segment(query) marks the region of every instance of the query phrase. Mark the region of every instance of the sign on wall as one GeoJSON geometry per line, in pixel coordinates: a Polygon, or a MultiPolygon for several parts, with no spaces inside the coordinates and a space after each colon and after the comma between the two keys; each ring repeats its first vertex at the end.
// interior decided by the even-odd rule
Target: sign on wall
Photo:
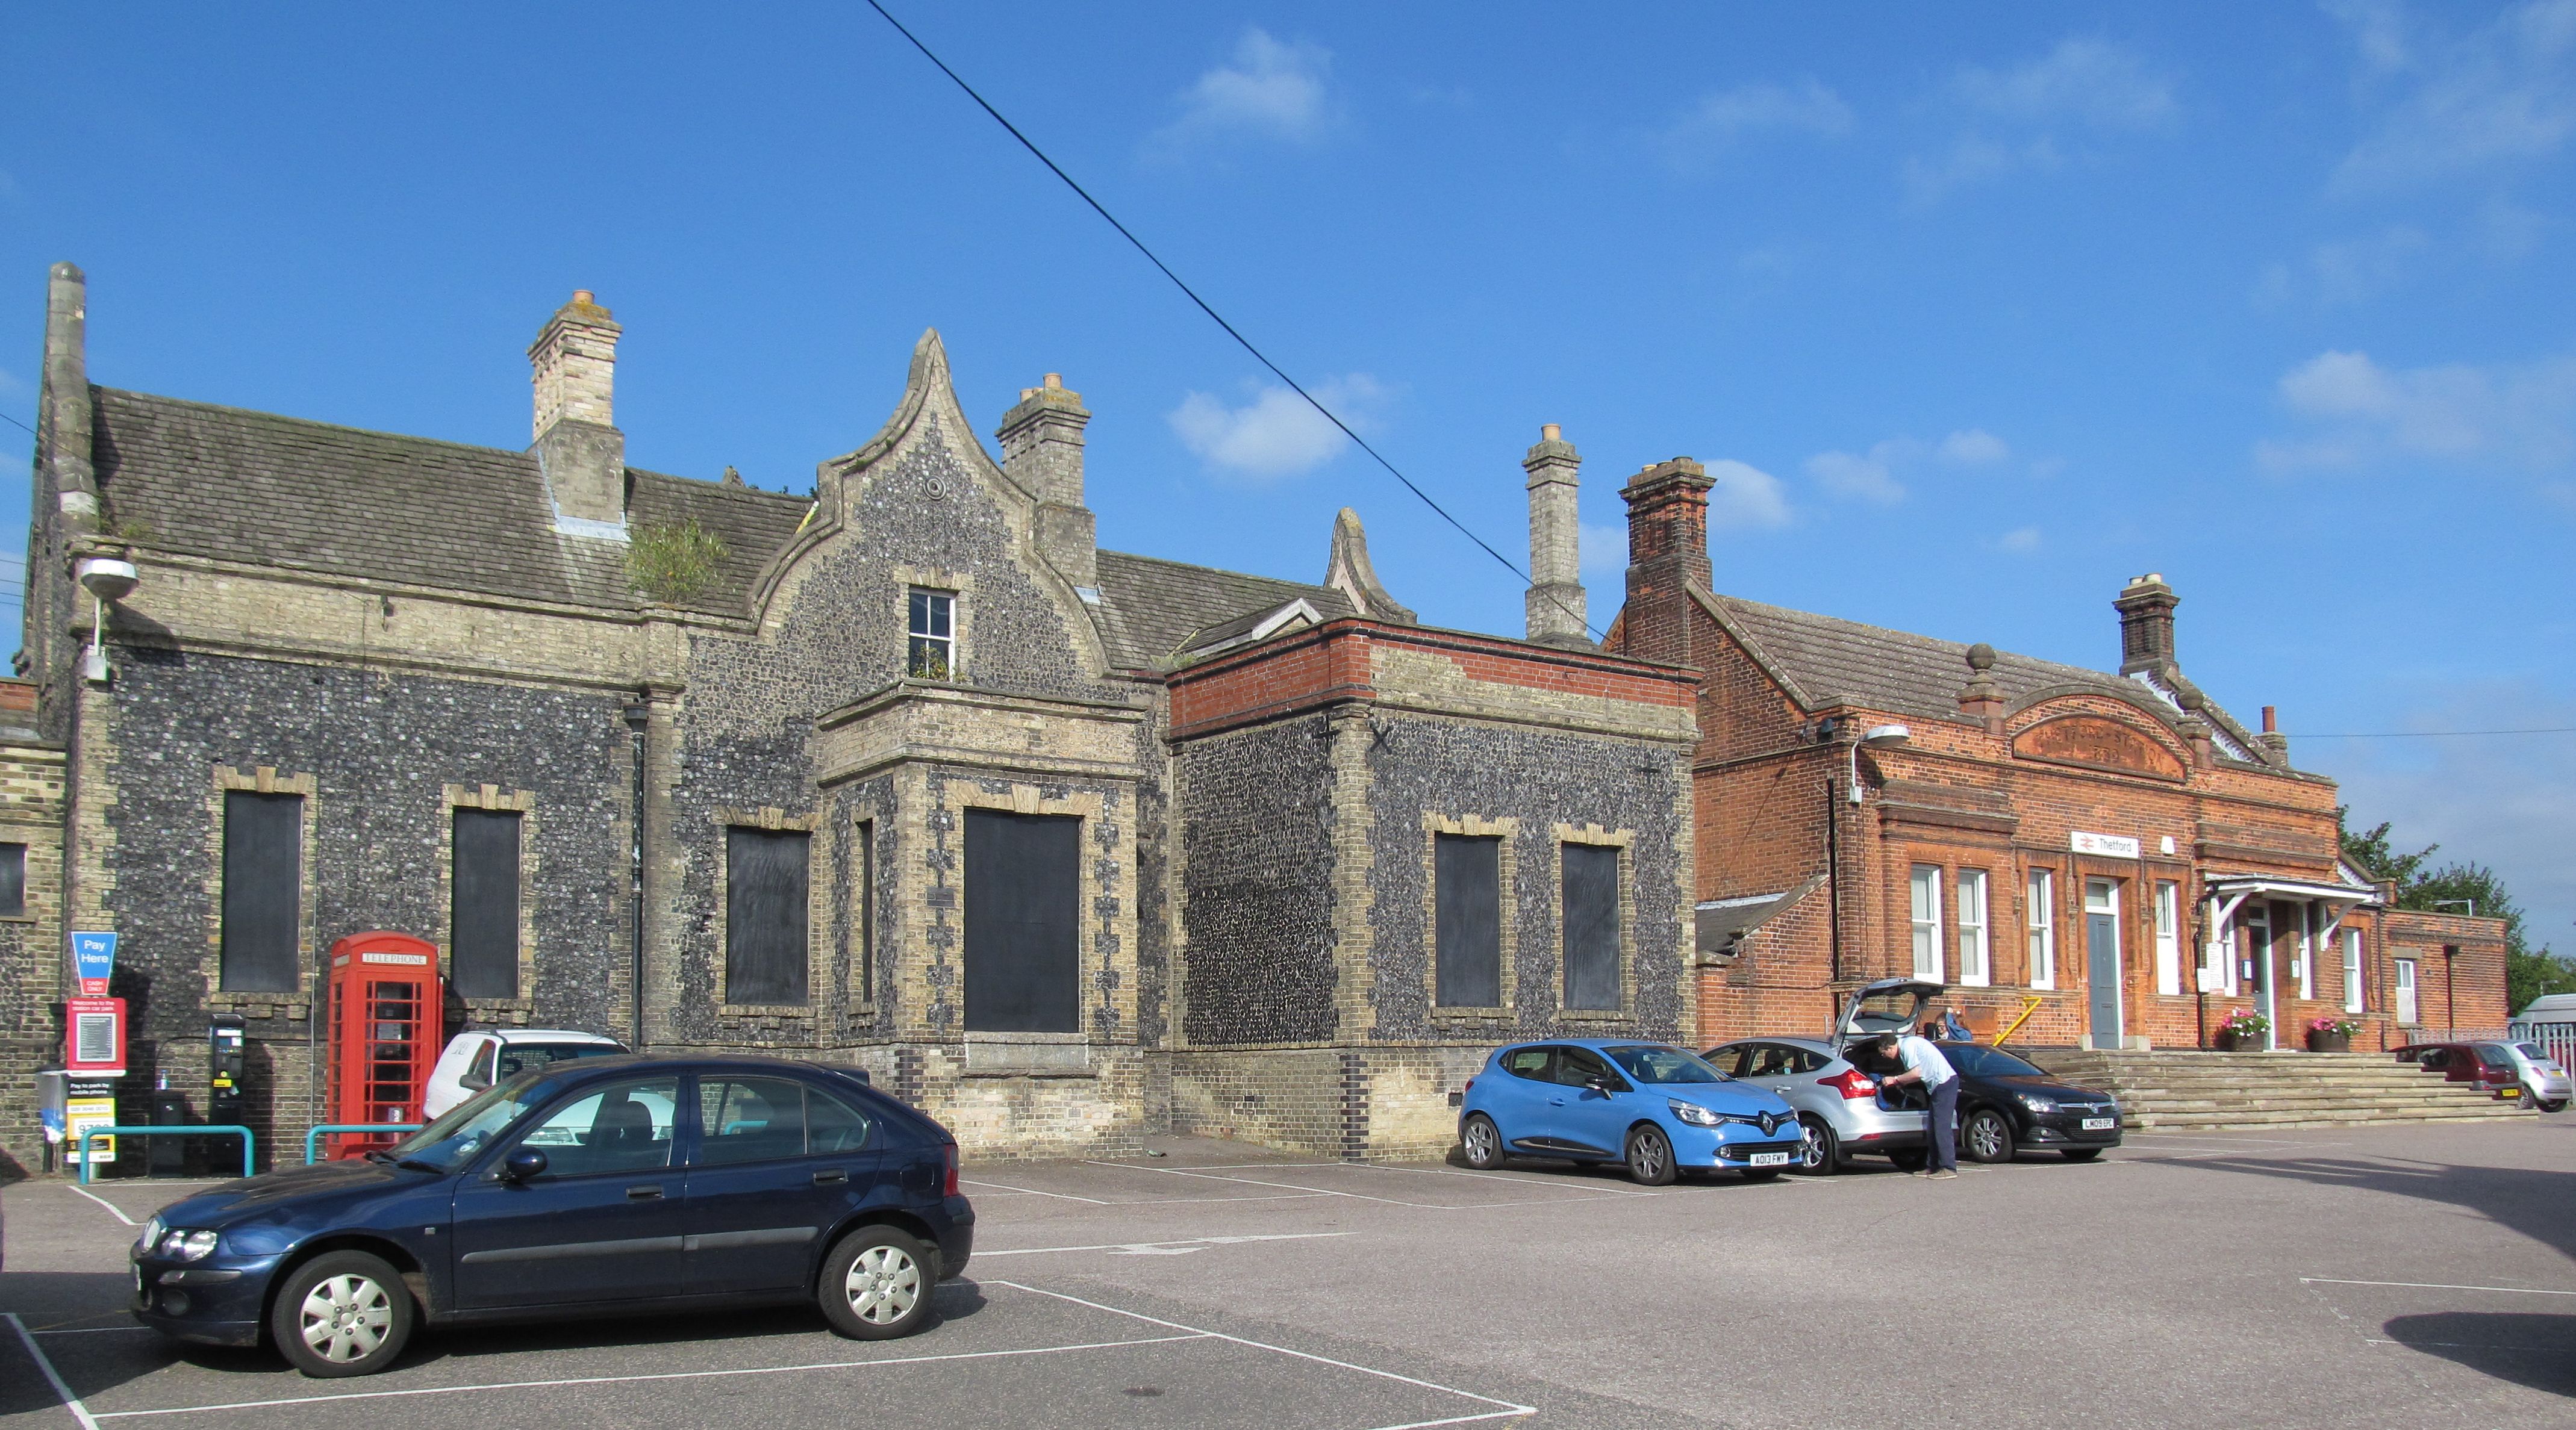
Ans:
{"type": "Polygon", "coordinates": [[[69,936],[81,993],[88,997],[103,997],[108,994],[119,936],[114,932],[74,931],[69,936]]]}
{"type": "Polygon", "coordinates": [[[2134,860],[2142,857],[2141,843],[2137,838],[2076,831],[2070,835],[2071,850],[2076,853],[2134,860]]]}
{"type": "MultiPolygon", "coordinates": [[[[65,1105],[65,1131],[64,1164],[71,1167],[81,1165],[80,1135],[86,1130],[117,1125],[114,1082],[77,1080],[69,1084],[65,1105]]],[[[118,1159],[117,1138],[100,1138],[92,1147],[101,1165],[118,1159]]]]}

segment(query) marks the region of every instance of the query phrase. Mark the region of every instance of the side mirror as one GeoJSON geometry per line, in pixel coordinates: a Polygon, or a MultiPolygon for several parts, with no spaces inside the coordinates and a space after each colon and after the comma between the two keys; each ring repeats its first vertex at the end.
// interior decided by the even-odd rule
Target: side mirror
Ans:
{"type": "Polygon", "coordinates": [[[548,1161],[543,1151],[533,1148],[521,1147],[507,1154],[500,1173],[503,1180],[512,1182],[527,1181],[542,1175],[547,1169],[548,1161]]]}
{"type": "Polygon", "coordinates": [[[1589,1089],[1605,1096],[1611,1095],[1613,1089],[1611,1083],[1606,1077],[1596,1076],[1589,1079],[1586,1084],[1589,1089]]]}
{"type": "Polygon", "coordinates": [[[460,1088],[470,1091],[486,1090],[492,1086],[491,1079],[478,1072],[469,1072],[458,1079],[460,1088]]]}

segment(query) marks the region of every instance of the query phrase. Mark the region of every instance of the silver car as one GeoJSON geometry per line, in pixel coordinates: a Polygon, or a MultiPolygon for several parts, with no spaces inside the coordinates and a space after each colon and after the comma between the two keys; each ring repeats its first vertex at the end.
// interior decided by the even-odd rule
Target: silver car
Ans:
{"type": "MultiPolygon", "coordinates": [[[[2536,1042],[2518,1041],[2500,1045],[2500,1050],[2514,1065],[2521,1088],[2521,1105],[2553,1112],[2565,1110],[2576,1093],[2576,1085],[2572,1085],[2569,1071],[2536,1042]]],[[[2492,1045],[2481,1044],[2480,1051],[2484,1056],[2492,1045]]]]}
{"type": "Polygon", "coordinates": [[[1811,1175],[1829,1175],[1841,1170],[1852,1155],[1884,1155],[1901,1170],[1917,1170],[1926,1162],[1926,1113],[1922,1097],[1903,1094],[1893,1102],[1875,1075],[1856,1065],[1849,1054],[1867,1058],[1869,1053],[1851,1044],[1912,1026],[1925,1003],[1944,992],[1944,985],[1911,979],[1886,979],[1864,986],[1848,1000],[1840,1026],[1831,1037],[1767,1036],[1740,1039],[1708,1050],[1703,1056],[1725,1073],[1775,1092],[1798,1113],[1803,1139],[1794,1170],[1811,1175]]]}

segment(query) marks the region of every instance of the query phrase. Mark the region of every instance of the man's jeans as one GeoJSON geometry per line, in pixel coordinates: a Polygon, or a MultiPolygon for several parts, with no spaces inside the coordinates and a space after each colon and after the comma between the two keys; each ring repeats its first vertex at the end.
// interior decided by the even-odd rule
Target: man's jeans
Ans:
{"type": "Polygon", "coordinates": [[[1929,1170],[1956,1170],[1956,1112],[1960,1080],[1954,1077],[1930,1091],[1929,1127],[1931,1152],[1929,1170]]]}

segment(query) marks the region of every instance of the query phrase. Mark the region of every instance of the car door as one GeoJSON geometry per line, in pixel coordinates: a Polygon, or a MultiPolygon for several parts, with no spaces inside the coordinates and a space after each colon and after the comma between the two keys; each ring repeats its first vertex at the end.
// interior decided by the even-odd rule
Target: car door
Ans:
{"type": "Polygon", "coordinates": [[[687,1294],[763,1293],[803,1289],[820,1250],[818,1241],[873,1190],[883,1159],[876,1119],[800,1078],[708,1071],[696,1079],[697,1130],[687,1175],[683,1282],[687,1294]]]}
{"type": "Polygon", "coordinates": [[[455,1195],[451,1251],[458,1308],[466,1311],[669,1296],[680,1290],[683,1177],[675,1158],[680,1078],[667,1074],[578,1088],[512,1141],[482,1170],[463,1181],[455,1195]],[[525,1148],[546,1154],[546,1170],[524,1181],[505,1180],[498,1171],[511,1152],[525,1148]]]}
{"type": "Polygon", "coordinates": [[[1630,1091],[1628,1083],[1599,1055],[1585,1048],[1567,1047],[1559,1049],[1556,1095],[1550,1099],[1555,1129],[1553,1135],[1566,1150],[1611,1157],[1624,1155],[1625,1138],[1634,1109],[1623,1100],[1630,1091]],[[1597,1079],[1607,1091],[1591,1086],[1597,1079]]]}
{"type": "Polygon", "coordinates": [[[1499,1059],[1500,1075],[1478,1082],[1479,1107],[1492,1119],[1505,1146],[1536,1151],[1547,1146],[1551,1122],[1549,1100],[1558,1093],[1554,1077],[1555,1051],[1544,1044],[1504,1050],[1499,1059]]]}

